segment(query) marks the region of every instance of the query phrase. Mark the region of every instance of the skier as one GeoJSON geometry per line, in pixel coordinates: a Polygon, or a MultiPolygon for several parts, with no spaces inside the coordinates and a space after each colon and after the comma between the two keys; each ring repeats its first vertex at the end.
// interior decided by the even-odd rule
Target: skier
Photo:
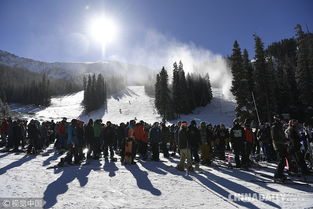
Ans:
{"type": "Polygon", "coordinates": [[[308,170],[304,159],[304,156],[300,149],[301,145],[300,140],[300,136],[297,130],[296,130],[298,123],[296,120],[290,120],[289,123],[289,125],[285,132],[287,137],[289,141],[288,152],[290,156],[291,157],[288,158],[290,163],[292,157],[295,158],[296,166],[296,167],[301,169],[302,174],[304,175],[308,174],[308,170]]]}
{"type": "Polygon", "coordinates": [[[243,158],[242,162],[242,166],[248,168],[251,164],[249,157],[251,153],[253,143],[254,139],[254,136],[251,128],[250,127],[249,123],[246,122],[245,125],[244,129],[245,133],[244,150],[243,158]]]}
{"type": "Polygon", "coordinates": [[[149,139],[152,151],[152,160],[155,161],[160,161],[159,155],[160,153],[159,149],[159,145],[161,141],[162,137],[161,129],[159,127],[159,123],[157,122],[155,122],[149,132],[149,139]]]}
{"type": "Polygon", "coordinates": [[[180,161],[176,168],[181,171],[184,171],[185,167],[185,162],[187,158],[187,170],[189,171],[193,171],[191,155],[190,144],[190,138],[188,134],[187,122],[185,121],[183,122],[182,123],[180,130],[179,128],[178,137],[178,146],[180,150],[180,161]]]}
{"type": "Polygon", "coordinates": [[[91,154],[95,157],[96,148],[95,148],[94,131],[93,126],[94,124],[92,119],[89,119],[88,123],[85,127],[84,129],[86,141],[87,146],[88,150],[87,155],[87,159],[91,158],[91,154]]]}
{"type": "Polygon", "coordinates": [[[107,121],[106,126],[103,130],[103,141],[104,157],[107,158],[108,156],[108,148],[110,152],[110,158],[113,162],[115,160],[114,155],[114,146],[116,139],[116,135],[115,130],[111,122],[109,121],[107,121]]]}
{"type": "Polygon", "coordinates": [[[170,131],[168,127],[167,127],[165,123],[162,123],[161,128],[162,137],[161,142],[161,149],[165,158],[169,158],[169,151],[167,145],[167,143],[169,143],[171,135],[170,137],[170,131]]]}
{"type": "Polygon", "coordinates": [[[64,162],[67,162],[68,164],[72,164],[72,159],[74,155],[74,164],[78,165],[80,160],[79,157],[78,143],[77,130],[77,121],[76,119],[72,119],[72,120],[69,126],[68,125],[67,133],[68,137],[67,141],[68,147],[68,151],[66,157],[64,158],[64,162]]]}
{"type": "Polygon", "coordinates": [[[29,144],[27,150],[27,154],[37,154],[39,138],[40,133],[39,132],[39,128],[37,126],[35,121],[33,120],[32,119],[28,125],[28,132],[29,144]]]}
{"type": "Polygon", "coordinates": [[[201,144],[200,146],[201,156],[201,164],[205,165],[209,165],[211,164],[211,160],[209,154],[209,147],[210,145],[208,139],[208,131],[206,125],[206,121],[205,123],[204,121],[200,123],[200,128],[199,128],[201,144]]]}
{"type": "Polygon", "coordinates": [[[283,128],[283,122],[281,118],[277,115],[275,115],[274,118],[274,122],[271,128],[271,135],[273,143],[274,149],[276,150],[278,163],[274,176],[274,179],[278,181],[283,181],[287,178],[283,175],[283,171],[286,164],[287,150],[287,142],[283,128]]]}
{"type": "Polygon", "coordinates": [[[7,137],[9,129],[9,125],[6,119],[5,118],[1,124],[0,128],[1,138],[1,146],[5,146],[7,142],[7,137]]]}
{"type": "Polygon", "coordinates": [[[191,154],[193,160],[197,167],[198,166],[199,166],[200,159],[198,154],[199,150],[200,143],[201,143],[200,139],[200,135],[199,130],[197,127],[197,125],[195,120],[192,120],[188,128],[188,134],[190,138],[190,142],[191,154]]]}
{"type": "Polygon", "coordinates": [[[150,130],[149,135],[149,139],[152,151],[152,160],[155,161],[160,161],[159,156],[159,144],[161,141],[162,135],[161,131],[159,127],[159,123],[157,122],[155,122],[150,130]]]}
{"type": "Polygon", "coordinates": [[[102,121],[103,120],[99,119],[97,121],[96,119],[94,126],[93,125],[94,137],[94,141],[92,151],[93,149],[93,159],[99,159],[101,154],[101,147],[100,149],[101,143],[101,134],[103,126],[102,125],[102,121]]]}
{"type": "Polygon", "coordinates": [[[230,131],[230,137],[233,149],[234,149],[235,158],[236,168],[240,168],[241,167],[241,163],[240,156],[242,157],[243,153],[243,151],[245,135],[244,129],[239,125],[238,119],[234,119],[233,124],[233,126],[230,131]]]}
{"type": "Polygon", "coordinates": [[[224,124],[222,124],[224,123],[220,124],[220,134],[219,132],[220,138],[218,146],[219,154],[219,159],[224,160],[225,160],[225,148],[226,142],[229,137],[229,133],[224,124]]]}
{"type": "Polygon", "coordinates": [[[146,141],[146,134],[144,128],[144,123],[145,122],[141,121],[139,123],[138,122],[134,128],[135,134],[135,142],[133,146],[135,145],[136,148],[132,147],[134,148],[134,153],[133,157],[135,157],[137,151],[138,151],[142,158],[145,159],[146,159],[146,151],[145,153],[146,147],[145,149],[146,141]]]}
{"type": "Polygon", "coordinates": [[[13,142],[14,147],[13,151],[15,152],[19,151],[19,148],[20,142],[22,138],[22,130],[19,119],[18,121],[15,121],[14,120],[12,129],[13,133],[13,140],[14,144],[13,142]]]}

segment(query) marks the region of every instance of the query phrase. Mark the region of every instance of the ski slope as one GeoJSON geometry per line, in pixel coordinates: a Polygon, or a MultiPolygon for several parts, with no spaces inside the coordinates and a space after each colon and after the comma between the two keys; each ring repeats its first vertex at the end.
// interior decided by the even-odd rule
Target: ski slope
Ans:
{"type": "MultiPolygon", "coordinates": [[[[126,122],[133,119],[142,120],[151,123],[163,120],[157,112],[154,106],[154,99],[146,95],[143,86],[128,86],[125,90],[113,95],[108,98],[107,106],[97,110],[88,114],[84,114],[82,105],[83,95],[83,91],[70,95],[54,98],[52,98],[50,106],[41,110],[37,108],[22,107],[17,105],[11,105],[11,108],[16,111],[21,112],[28,118],[34,118],[42,121],[55,119],[54,120],[58,121],[65,117],[69,119],[77,118],[86,122],[91,118],[96,119],[101,119],[104,121],[109,121],[116,123],[126,122]]],[[[234,110],[235,104],[231,101],[224,99],[219,89],[214,89],[213,93],[214,97],[211,103],[204,107],[197,108],[192,115],[182,115],[179,120],[196,120],[197,122],[204,121],[217,124],[222,122],[230,126],[234,116],[234,110]]],[[[176,123],[177,119],[173,121],[169,121],[169,123],[176,123]]]]}
{"type": "Polygon", "coordinates": [[[255,169],[251,172],[234,169],[228,169],[224,166],[216,167],[209,167],[201,166],[201,172],[187,174],[186,172],[177,171],[174,167],[178,163],[178,158],[164,159],[161,154],[162,162],[138,161],[136,165],[123,166],[120,162],[113,162],[102,160],[91,160],[88,165],[67,167],[54,169],[45,169],[58,163],[60,157],[50,147],[46,152],[49,156],[28,156],[23,153],[0,153],[0,198],[41,198],[45,201],[44,208],[76,209],[93,208],[158,208],[162,209],[177,208],[192,208],[199,209],[216,208],[220,209],[233,208],[312,208],[313,190],[311,185],[286,185],[266,183],[250,182],[254,179],[267,180],[257,175],[259,173],[266,173],[272,175],[274,166],[269,164],[267,169],[255,169]]]}

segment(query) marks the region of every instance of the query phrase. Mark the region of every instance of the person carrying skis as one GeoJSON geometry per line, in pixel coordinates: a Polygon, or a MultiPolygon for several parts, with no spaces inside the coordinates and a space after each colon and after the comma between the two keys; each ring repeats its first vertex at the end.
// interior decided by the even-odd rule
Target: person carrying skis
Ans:
{"type": "Polygon", "coordinates": [[[233,126],[230,131],[230,137],[233,149],[234,149],[235,159],[236,167],[239,168],[241,167],[241,163],[240,156],[242,157],[243,153],[244,142],[245,138],[245,132],[243,128],[240,125],[238,121],[238,119],[234,119],[233,124],[233,126]]]}

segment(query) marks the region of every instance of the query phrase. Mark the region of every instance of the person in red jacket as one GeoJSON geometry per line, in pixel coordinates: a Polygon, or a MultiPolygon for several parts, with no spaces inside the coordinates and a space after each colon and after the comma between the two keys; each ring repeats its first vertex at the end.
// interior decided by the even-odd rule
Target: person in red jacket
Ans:
{"type": "Polygon", "coordinates": [[[7,141],[7,139],[6,141],[9,129],[9,125],[6,119],[1,123],[0,127],[1,141],[1,145],[6,145],[7,141]]]}
{"type": "Polygon", "coordinates": [[[244,153],[242,162],[242,166],[245,167],[249,167],[251,163],[249,157],[251,153],[254,137],[254,136],[253,132],[248,123],[246,123],[244,128],[245,134],[244,149],[244,153]]]}

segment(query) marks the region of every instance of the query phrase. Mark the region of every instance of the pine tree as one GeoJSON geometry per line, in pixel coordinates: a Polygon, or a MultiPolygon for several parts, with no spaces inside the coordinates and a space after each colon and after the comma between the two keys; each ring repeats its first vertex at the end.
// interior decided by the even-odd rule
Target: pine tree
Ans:
{"type": "Polygon", "coordinates": [[[313,106],[313,84],[312,80],[313,76],[312,66],[310,59],[312,59],[313,58],[308,55],[312,55],[312,51],[310,54],[310,40],[308,39],[308,35],[303,32],[301,26],[302,25],[296,25],[295,30],[296,28],[297,42],[298,49],[297,52],[297,66],[295,75],[296,75],[297,84],[299,92],[299,99],[302,104],[307,107],[309,106],[313,106]]]}
{"type": "Polygon", "coordinates": [[[180,60],[178,69],[179,75],[179,94],[180,100],[179,98],[180,103],[181,111],[180,113],[185,114],[189,114],[191,111],[191,109],[189,105],[188,96],[187,81],[186,83],[185,73],[184,71],[182,62],[180,60]]]}
{"type": "Polygon", "coordinates": [[[163,118],[164,119],[171,119],[173,118],[172,109],[172,102],[170,96],[170,91],[168,87],[168,76],[167,72],[164,67],[163,67],[159,75],[159,87],[158,85],[159,90],[158,94],[160,98],[159,109],[158,107],[159,112],[163,118]]]}
{"type": "Polygon", "coordinates": [[[254,35],[255,45],[255,56],[254,69],[255,67],[254,74],[255,84],[254,89],[256,104],[257,104],[261,121],[272,121],[272,116],[275,112],[276,108],[275,93],[275,75],[274,71],[273,64],[269,58],[269,63],[266,62],[266,58],[264,49],[264,45],[261,40],[258,36],[254,35]]]}
{"type": "Polygon", "coordinates": [[[173,106],[174,110],[177,115],[178,119],[180,117],[180,113],[182,112],[180,104],[181,104],[180,97],[180,85],[179,72],[178,67],[176,62],[174,62],[173,67],[173,78],[172,87],[172,91],[173,97],[172,95],[173,101],[173,106]]]}
{"type": "MultiPolygon", "coordinates": [[[[232,93],[235,97],[237,104],[236,109],[235,107],[236,115],[242,122],[251,117],[249,111],[251,94],[249,90],[249,79],[252,79],[247,77],[248,76],[248,72],[247,72],[249,67],[247,63],[244,63],[241,52],[241,50],[237,41],[235,41],[233,47],[233,52],[230,58],[231,66],[231,70],[233,77],[231,91],[232,93]]],[[[246,52],[245,57],[245,62],[250,62],[246,59],[248,59],[248,55],[246,52]]]]}

